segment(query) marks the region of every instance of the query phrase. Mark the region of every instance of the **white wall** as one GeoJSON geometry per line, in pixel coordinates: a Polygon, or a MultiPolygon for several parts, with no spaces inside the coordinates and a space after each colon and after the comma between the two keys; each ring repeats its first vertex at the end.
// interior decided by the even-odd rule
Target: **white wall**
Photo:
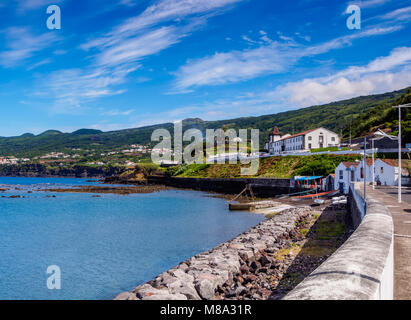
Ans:
{"type": "Polygon", "coordinates": [[[390,186],[397,185],[398,183],[398,167],[394,167],[389,165],[380,159],[375,160],[375,181],[380,181],[382,185],[386,185],[390,186]],[[383,168],[383,172],[381,172],[381,168],[383,168]]]}
{"type": "Polygon", "coordinates": [[[291,138],[287,139],[285,134],[282,138],[283,140],[279,141],[273,140],[275,141],[270,142],[269,151],[272,154],[282,153],[282,147],[284,144],[284,151],[289,151],[310,150],[310,143],[312,149],[320,148],[320,144],[319,140],[322,132],[323,140],[323,147],[325,148],[340,145],[340,139],[338,134],[324,128],[320,128],[306,134],[298,136],[291,138]]]}
{"type": "MultiPolygon", "coordinates": [[[[361,170],[363,167],[363,161],[360,161],[357,166],[352,165],[349,169],[351,170],[349,172],[342,162],[335,170],[335,188],[339,190],[339,184],[340,182],[344,183],[344,193],[348,193],[349,185],[352,182],[362,182],[365,180],[361,176],[361,170]],[[343,175],[343,179],[340,179],[340,170],[344,171],[343,175]],[[351,171],[355,172],[352,180],[352,178],[351,171]]],[[[398,185],[398,168],[390,165],[379,159],[375,160],[375,182],[380,181],[382,185],[393,186],[398,185]],[[381,172],[381,167],[383,169],[381,172]]],[[[370,183],[373,181],[372,171],[373,169],[372,163],[371,165],[366,164],[365,170],[366,176],[366,181],[370,183]]]]}
{"type": "Polygon", "coordinates": [[[338,134],[335,133],[324,128],[320,128],[318,129],[313,131],[305,135],[305,148],[308,150],[311,143],[311,149],[315,149],[320,148],[320,138],[322,132],[323,140],[323,148],[331,147],[333,146],[337,146],[340,144],[340,140],[338,134]],[[334,141],[332,140],[334,137],[334,141]]]}
{"type": "Polygon", "coordinates": [[[347,168],[343,163],[340,163],[335,170],[335,189],[341,190],[340,189],[340,183],[343,183],[344,187],[343,189],[345,194],[348,194],[350,184],[351,168],[347,168]]]}

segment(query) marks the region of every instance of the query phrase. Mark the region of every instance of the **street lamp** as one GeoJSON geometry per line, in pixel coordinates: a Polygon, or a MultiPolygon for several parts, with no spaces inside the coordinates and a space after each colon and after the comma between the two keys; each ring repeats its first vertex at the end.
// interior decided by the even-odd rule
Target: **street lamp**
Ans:
{"type": "Polygon", "coordinates": [[[374,141],[377,140],[381,139],[383,137],[376,137],[381,135],[380,134],[377,130],[376,134],[375,132],[372,139],[371,137],[372,145],[372,187],[374,191],[375,189],[375,159],[374,153],[375,155],[374,141]]]}
{"type": "Polygon", "coordinates": [[[405,104],[403,105],[393,106],[393,108],[398,108],[399,112],[399,125],[398,142],[399,140],[398,154],[399,160],[398,158],[399,163],[398,170],[399,170],[398,185],[398,202],[400,203],[402,202],[401,195],[402,197],[401,190],[401,180],[402,176],[401,171],[402,168],[401,163],[401,120],[401,108],[406,108],[411,107],[411,104],[405,104]]]}

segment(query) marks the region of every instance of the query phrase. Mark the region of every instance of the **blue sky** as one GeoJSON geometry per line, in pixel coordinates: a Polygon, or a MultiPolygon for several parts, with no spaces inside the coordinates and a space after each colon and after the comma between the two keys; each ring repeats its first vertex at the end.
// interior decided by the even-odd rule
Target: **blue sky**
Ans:
{"type": "Polygon", "coordinates": [[[11,136],[31,132],[37,134],[49,129],[70,132],[80,128],[94,128],[107,131],[173,121],[191,117],[213,120],[275,113],[358,96],[397,90],[411,85],[411,48],[410,37],[411,1],[393,0],[335,1],[309,0],[284,1],[258,0],[9,0],[0,2],[0,97],[1,105],[0,136],[11,136]],[[345,12],[349,4],[357,4],[361,9],[362,21],[361,30],[349,30],[345,24],[348,16],[345,12]],[[61,8],[62,30],[47,30],[47,6],[57,4],[61,8]]]}

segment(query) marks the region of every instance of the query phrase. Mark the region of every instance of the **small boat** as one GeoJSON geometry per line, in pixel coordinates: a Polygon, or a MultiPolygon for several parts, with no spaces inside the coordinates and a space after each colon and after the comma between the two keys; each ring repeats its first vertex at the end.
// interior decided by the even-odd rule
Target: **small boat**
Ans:
{"type": "Polygon", "coordinates": [[[314,203],[319,204],[319,205],[324,204],[325,200],[320,199],[316,199],[315,198],[314,203]]]}
{"type": "Polygon", "coordinates": [[[234,211],[238,210],[243,211],[245,211],[250,210],[256,206],[251,205],[253,204],[247,203],[230,203],[229,206],[229,210],[234,211]]]}

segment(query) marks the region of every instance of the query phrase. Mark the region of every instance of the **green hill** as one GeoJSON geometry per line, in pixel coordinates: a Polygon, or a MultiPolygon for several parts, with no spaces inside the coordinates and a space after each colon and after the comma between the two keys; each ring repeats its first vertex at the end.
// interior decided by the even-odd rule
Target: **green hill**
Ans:
{"type": "MultiPolygon", "coordinates": [[[[386,102],[378,105],[357,116],[352,123],[352,128],[351,132],[353,137],[360,137],[376,131],[377,129],[388,130],[392,132],[392,134],[398,134],[398,109],[392,108],[393,103],[386,102]]],[[[402,137],[404,142],[411,142],[411,110],[408,108],[404,108],[401,113],[402,123],[402,137]]],[[[411,103],[411,87],[405,93],[395,100],[394,105],[398,105],[411,103]]],[[[344,132],[347,138],[349,134],[349,128],[347,127],[344,132]]]]}
{"type": "MultiPolygon", "coordinates": [[[[381,120],[395,123],[395,116],[388,111],[389,106],[398,101],[410,98],[410,88],[397,91],[383,94],[360,97],[337,102],[269,115],[254,117],[246,117],[234,119],[217,121],[206,121],[196,118],[183,120],[183,129],[196,128],[205,132],[206,129],[216,129],[221,128],[225,129],[256,128],[260,129],[260,143],[262,147],[274,125],[278,126],[281,132],[286,133],[297,132],[321,126],[337,132],[343,131],[344,138],[349,136],[349,124],[355,125],[355,135],[359,135],[367,130],[369,126],[379,125],[381,120]],[[380,109],[386,111],[386,117],[380,117],[380,109]],[[368,121],[373,114],[372,121],[368,121]]],[[[107,132],[89,129],[81,129],[71,133],[65,133],[55,130],[50,130],[36,136],[28,134],[17,137],[0,137],[0,155],[9,155],[29,157],[40,155],[47,152],[56,151],[67,152],[73,149],[92,149],[103,152],[120,148],[132,144],[150,144],[152,131],[159,128],[168,129],[172,134],[173,126],[172,122],[157,125],[131,129],[107,132]]]]}

